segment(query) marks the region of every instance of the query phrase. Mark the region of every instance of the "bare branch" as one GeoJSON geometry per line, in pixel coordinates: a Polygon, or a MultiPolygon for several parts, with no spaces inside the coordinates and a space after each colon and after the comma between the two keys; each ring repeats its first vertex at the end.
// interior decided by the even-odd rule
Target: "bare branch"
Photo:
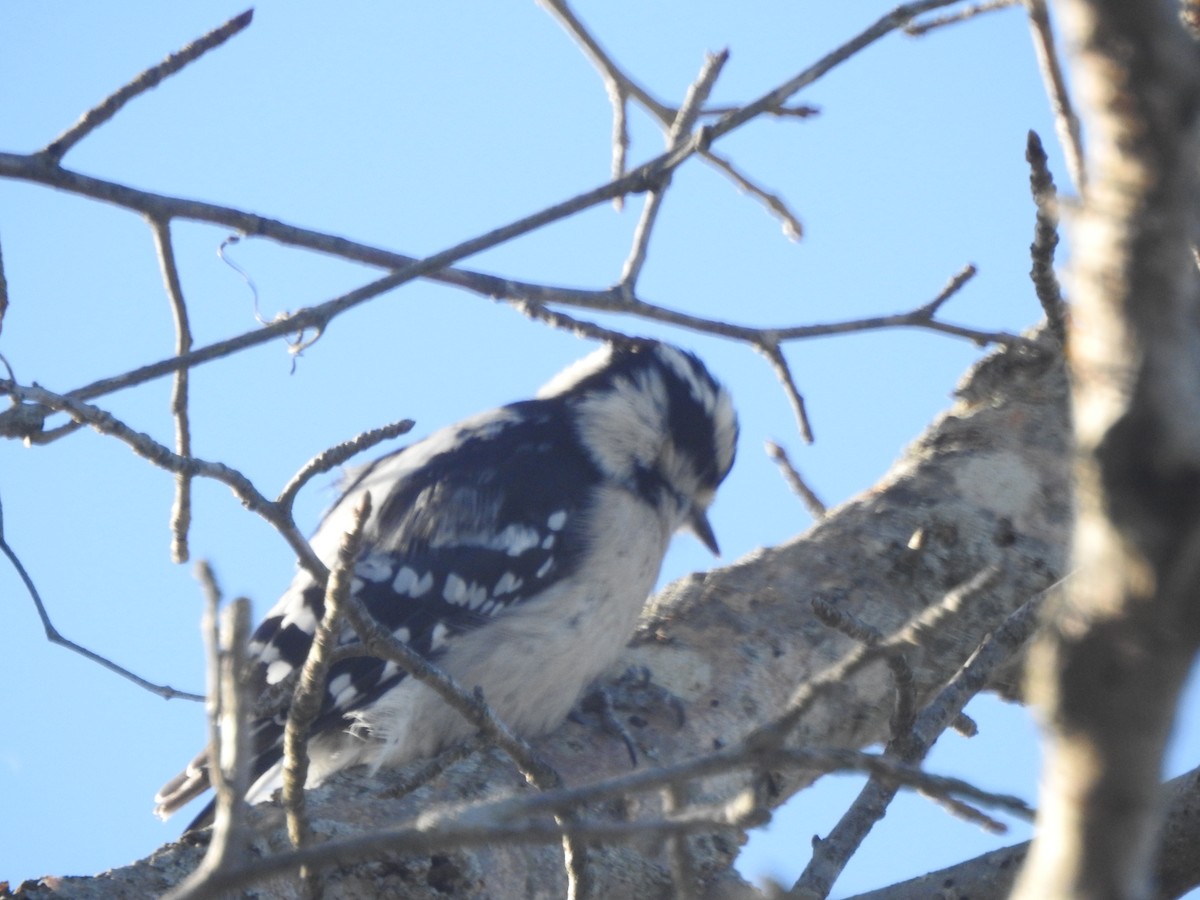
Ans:
{"type": "Polygon", "coordinates": [[[784,234],[791,240],[800,240],[803,235],[803,226],[799,218],[779,195],[765,189],[740,173],[730,160],[710,150],[702,152],[702,158],[725,173],[739,189],[761,201],[773,215],[781,221],[784,234]]]}
{"type": "Polygon", "coordinates": [[[409,433],[416,423],[410,419],[402,419],[384,426],[366,431],[349,440],[321,452],[307,463],[294,475],[281,492],[275,502],[280,507],[290,512],[298,493],[311,479],[340,465],[356,455],[382,442],[409,433]]]}
{"type": "MultiPolygon", "coordinates": [[[[952,724],[967,702],[982,690],[996,669],[1011,658],[1028,640],[1037,624],[1037,614],[1047,592],[1032,599],[1007,618],[1002,626],[984,642],[981,648],[937,697],[912,722],[911,728],[895,731],[885,753],[909,765],[921,761],[944,730],[952,724]]],[[[873,776],[828,836],[815,844],[813,857],[792,889],[790,896],[826,897],[834,883],[876,822],[880,821],[899,786],[873,776]]],[[[950,796],[930,794],[950,811],[991,831],[1004,830],[1003,826],[950,796]]],[[[904,677],[897,672],[897,682],[904,677]]]]}
{"type": "MultiPolygon", "coordinates": [[[[350,528],[343,537],[325,591],[324,612],[297,681],[289,709],[284,732],[283,799],[289,836],[295,849],[302,849],[311,839],[311,829],[306,816],[304,791],[307,780],[309,759],[307,748],[308,731],[320,711],[332,654],[338,639],[344,601],[349,592],[365,524],[371,512],[371,494],[366,491],[354,513],[350,528]]],[[[301,868],[301,877],[313,895],[319,894],[315,873],[301,868]]]]}
{"type": "Polygon", "coordinates": [[[893,31],[903,28],[917,16],[929,11],[951,5],[959,0],[921,0],[897,6],[866,29],[784,83],[755,101],[725,115],[711,126],[711,137],[715,139],[737,128],[760,115],[783,107],[792,96],[859,52],[893,31]]]}
{"type": "MultiPolygon", "coordinates": [[[[727,50],[715,55],[708,55],[700,74],[689,90],[684,102],[671,125],[668,137],[668,150],[673,151],[682,147],[688,139],[701,107],[707,98],[728,56],[727,50]]],[[[665,191],[670,183],[669,175],[650,190],[646,197],[641,216],[635,230],[632,249],[623,269],[619,282],[622,289],[631,296],[645,260],[651,234],[665,191]]]]}
{"type": "MultiPolygon", "coordinates": [[[[745,767],[748,759],[744,749],[707,754],[676,765],[644,770],[590,784],[538,794],[523,794],[472,806],[466,812],[460,807],[430,809],[411,827],[375,831],[364,835],[332,840],[305,849],[260,859],[238,872],[223,873],[207,885],[211,891],[224,891],[304,866],[344,865],[385,853],[429,853],[463,847],[512,844],[545,844],[560,841],[564,834],[587,841],[622,842],[647,834],[657,837],[717,831],[742,826],[744,811],[737,803],[696,815],[686,812],[678,817],[625,822],[593,821],[554,825],[539,816],[627,795],[631,791],[647,791],[745,767]]],[[[782,749],[754,756],[755,761],[772,768],[823,771],[856,771],[873,773],[940,796],[959,796],[1027,818],[1031,811],[1021,798],[989,793],[958,779],[935,776],[875,754],[842,749],[782,749]]]]}
{"type": "Polygon", "coordinates": [[[1062,344],[1066,339],[1066,308],[1054,268],[1054,254],[1059,240],[1056,189],[1039,136],[1032,129],[1028,135],[1026,158],[1031,168],[1030,181],[1032,195],[1037,208],[1034,240],[1030,248],[1032,263],[1030,275],[1051,330],[1062,344]]]}
{"type": "MultiPolygon", "coordinates": [[[[630,97],[638,102],[667,130],[673,129],[680,112],[653,97],[617,65],[563,0],[540,0],[541,5],[553,15],[582,48],[602,77],[614,111],[613,134],[613,178],[623,174],[629,139],[627,125],[627,107],[630,97]]],[[[781,198],[759,186],[738,171],[730,161],[707,150],[702,156],[726,175],[743,191],[759,199],[783,222],[784,232],[789,238],[798,239],[802,232],[798,217],[790,210],[781,198]]],[[[803,118],[815,114],[816,110],[808,106],[787,107],[782,105],[767,111],[775,116],[803,118]]],[[[733,107],[708,107],[698,110],[698,115],[706,117],[725,115],[737,109],[733,107]]],[[[622,197],[613,201],[620,210],[622,197]]]]}
{"type": "Polygon", "coordinates": [[[908,25],[904,30],[907,35],[915,37],[925,35],[934,30],[950,25],[960,23],[987,13],[1021,4],[1024,0],[987,0],[987,2],[976,3],[955,11],[908,25]]]}
{"type": "Polygon", "coordinates": [[[610,93],[622,97],[631,96],[663,123],[668,123],[675,118],[676,111],[655,98],[647,91],[626,75],[610,57],[570,8],[565,0],[538,0],[539,4],[556,18],[568,33],[574,38],[604,77],[610,93]]]}
{"type": "Polygon", "coordinates": [[[235,600],[218,619],[219,592],[211,571],[206,563],[200,563],[197,570],[207,599],[203,629],[208,658],[209,686],[208,708],[210,776],[216,794],[214,827],[209,847],[201,864],[167,896],[172,900],[188,900],[209,895],[209,883],[223,873],[240,870],[246,863],[245,795],[249,785],[249,745],[246,725],[251,704],[246,695],[249,669],[248,644],[251,629],[249,601],[243,598],[235,600]]]}
{"type": "Polygon", "coordinates": [[[932,319],[944,304],[962,289],[977,273],[977,269],[974,264],[968,263],[957,273],[952,277],[935,298],[914,312],[919,315],[923,314],[932,319]]]}
{"type": "Polygon", "coordinates": [[[48,641],[68,649],[131,681],[137,685],[167,700],[177,698],[199,701],[205,700],[204,696],[175,689],[169,686],[152,683],[104,657],[64,637],[53,624],[35,584],[16,553],[8,543],[4,533],[3,508],[0,503],[0,551],[9,561],[20,578],[33,602],[42,624],[48,641]]]}
{"type": "MultiPolygon", "coordinates": [[[[187,310],[172,243],[169,220],[151,217],[150,222],[166,290],[169,299],[176,328],[176,356],[185,354],[191,349],[192,341],[187,310]]],[[[189,558],[188,535],[191,519],[191,476],[181,473],[176,475],[176,493],[171,515],[172,549],[172,562],[183,563],[189,558]]],[[[188,369],[184,368],[175,372],[170,408],[175,421],[176,439],[176,453],[182,457],[191,457],[191,446],[188,405],[188,369]]]]}
{"type": "Polygon", "coordinates": [[[109,120],[128,102],[137,96],[155,87],[164,80],[249,26],[253,17],[253,9],[248,9],[219,27],[187,45],[158,64],[142,72],[134,79],[83,114],[77,122],[47,145],[39,154],[52,164],[57,164],[74,145],[109,120]]]}
{"type": "Polygon", "coordinates": [[[871,662],[885,657],[900,647],[910,644],[920,644],[923,635],[973,597],[989,588],[1003,574],[1000,566],[988,565],[969,579],[946,593],[940,602],[931,606],[910,621],[908,625],[881,641],[870,645],[864,644],[845,656],[819,676],[804,683],[795,691],[785,710],[773,720],[755,729],[744,741],[749,746],[779,747],[816,700],[871,662]]]}
{"type": "Polygon", "coordinates": [[[9,304],[8,286],[3,261],[2,249],[0,249],[0,332],[2,332],[4,320],[9,304]]]}
{"type": "Polygon", "coordinates": [[[230,487],[246,508],[258,514],[267,521],[284,537],[303,566],[319,581],[324,582],[327,571],[291,518],[290,511],[269,500],[240,472],[226,465],[191,457],[182,457],[143,433],[134,430],[106,411],[92,405],[33,386],[21,386],[8,381],[0,381],[0,391],[18,400],[32,402],[53,410],[65,412],[78,422],[87,424],[98,432],[118,438],[136,453],[160,468],[173,473],[210,478],[221,482],[230,487]]]}
{"type": "Polygon", "coordinates": [[[512,305],[530,319],[543,322],[554,328],[566,331],[578,337],[611,342],[619,345],[623,343],[637,341],[643,339],[605,328],[597,324],[550,310],[535,301],[515,301],[512,305]]]}
{"type": "Polygon", "coordinates": [[[1064,0],[1055,7],[1069,48],[1072,80],[1087,113],[1087,167],[1081,207],[1073,216],[1071,314],[1068,326],[1074,444],[1075,525],[1071,550],[1077,571],[1063,595],[1052,603],[1028,662],[1028,695],[1040,706],[1047,733],[1036,836],[1013,895],[1020,900],[1088,896],[1150,896],[1161,815],[1158,792],[1163,755],[1175,721],[1181,691],[1200,645],[1196,599],[1200,586],[1200,510],[1189,485],[1200,483],[1200,335],[1196,328],[1200,289],[1192,249],[1200,184],[1195,162],[1200,153],[1195,111],[1200,105],[1200,64],[1194,40],[1179,21],[1177,4],[1154,0],[1064,0]]]}
{"type": "Polygon", "coordinates": [[[785,480],[804,505],[812,517],[818,520],[824,517],[827,507],[807,484],[792,463],[785,449],[778,443],[771,441],[766,441],[765,448],[768,456],[776,462],[785,480]]]}
{"type": "Polygon", "coordinates": [[[803,397],[796,385],[787,361],[778,344],[777,335],[768,333],[762,342],[758,344],[758,348],[769,361],[788,398],[802,438],[807,444],[813,444],[814,437],[803,397]]]}
{"type": "Polygon", "coordinates": [[[1059,59],[1052,26],[1045,0],[1024,0],[1029,18],[1034,46],[1045,86],[1054,116],[1057,135],[1064,152],[1068,173],[1077,193],[1082,195],[1087,188],[1087,175],[1084,156],[1080,121],[1074,109],[1059,59]]]}

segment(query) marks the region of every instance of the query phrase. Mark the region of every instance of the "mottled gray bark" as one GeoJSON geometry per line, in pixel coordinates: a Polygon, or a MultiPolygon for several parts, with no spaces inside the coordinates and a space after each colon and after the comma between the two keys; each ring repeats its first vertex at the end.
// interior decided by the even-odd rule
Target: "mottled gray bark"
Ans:
{"type": "MultiPolygon", "coordinates": [[[[1062,577],[1069,525],[1067,386],[1057,345],[1048,339],[1041,350],[1022,346],[988,355],[964,378],[952,406],[909,448],[877,487],[840,507],[806,533],[781,546],[756,551],[731,566],[679,580],[651,601],[641,631],[621,665],[643,665],[686,704],[686,722],[680,727],[668,708],[649,703],[627,718],[641,747],[641,769],[683,761],[726,746],[777,715],[800,684],[824,671],[855,645],[817,620],[810,603],[817,596],[888,634],[991,564],[1000,568],[993,586],[967,603],[908,653],[918,700],[927,700],[953,675],[985,636],[1015,609],[1062,577]]],[[[328,875],[327,896],[413,896],[562,897],[566,886],[559,843],[525,846],[493,842],[491,846],[419,853],[360,863],[328,875]]],[[[317,840],[351,836],[453,804],[525,789],[518,775],[494,752],[465,759],[410,796],[395,796],[400,773],[345,773],[311,795],[309,807],[317,840]]],[[[798,744],[858,748],[887,738],[895,691],[886,665],[875,662],[822,698],[798,724],[798,744]]],[[[197,865],[201,850],[188,844],[171,844],[143,862],[89,879],[62,879],[54,886],[59,898],[158,895],[197,865]]],[[[674,895],[660,838],[646,838],[592,852],[590,862],[603,895],[650,898],[674,895]]],[[[538,745],[570,786],[631,772],[626,748],[600,727],[568,722],[538,745]]],[[[741,841],[737,830],[688,837],[695,870],[708,890],[740,891],[732,866],[741,841]]],[[[659,796],[652,792],[587,807],[585,818],[603,821],[658,815],[659,796]]],[[[748,775],[735,773],[694,782],[688,794],[692,803],[729,800],[751,783],[748,775]]],[[[765,809],[781,804],[812,777],[792,770],[758,780],[757,799],[765,809]]],[[[266,856],[288,847],[279,812],[265,807],[253,811],[258,834],[253,853],[266,856]]],[[[275,897],[298,896],[299,883],[289,876],[259,886],[275,897]]],[[[623,686],[617,693],[631,703],[639,702],[639,689],[623,686]]],[[[29,884],[23,893],[36,897],[40,888],[29,884]]]]}

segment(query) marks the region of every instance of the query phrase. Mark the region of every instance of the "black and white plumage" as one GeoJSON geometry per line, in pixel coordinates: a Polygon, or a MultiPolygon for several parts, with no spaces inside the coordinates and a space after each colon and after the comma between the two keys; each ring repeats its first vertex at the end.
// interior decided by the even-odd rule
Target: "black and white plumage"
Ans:
{"type": "MultiPolygon", "coordinates": [[[[561,723],[585,687],[612,665],[630,638],[674,531],[689,527],[714,553],[718,549],[705,512],[733,463],[738,427],[730,397],[695,356],[666,344],[647,343],[603,348],[562,371],[532,399],[479,414],[369,464],[355,474],[312,538],[313,551],[329,566],[364,490],[373,500],[351,589],[381,623],[468,688],[479,685],[495,714],[521,734],[535,737],[561,723]]],[[[399,765],[435,752],[474,731],[461,715],[391,662],[364,657],[341,660],[330,668],[322,709],[310,732],[310,786],[354,764],[399,765]]],[[[250,647],[260,688],[276,684],[302,665],[323,612],[323,592],[303,569],[254,634],[250,647]]],[[[285,712],[252,722],[252,801],[267,798],[280,782],[285,712]]],[[[205,753],[159,791],[157,813],[165,818],[210,786],[205,753]]],[[[357,639],[347,626],[342,643],[357,639]]]]}

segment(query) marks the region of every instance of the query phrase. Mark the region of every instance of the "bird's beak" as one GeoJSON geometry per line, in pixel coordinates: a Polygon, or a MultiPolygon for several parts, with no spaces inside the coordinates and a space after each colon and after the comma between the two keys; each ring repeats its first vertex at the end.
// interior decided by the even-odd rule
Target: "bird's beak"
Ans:
{"type": "Polygon", "coordinates": [[[707,517],[707,510],[698,506],[693,508],[689,520],[689,525],[692,531],[705,546],[716,556],[720,557],[720,550],[715,535],[707,517]]]}

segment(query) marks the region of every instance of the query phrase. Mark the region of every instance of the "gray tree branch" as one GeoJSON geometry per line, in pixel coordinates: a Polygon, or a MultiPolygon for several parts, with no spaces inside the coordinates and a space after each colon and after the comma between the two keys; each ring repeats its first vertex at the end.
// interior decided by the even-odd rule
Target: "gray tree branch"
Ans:
{"type": "Polygon", "coordinates": [[[1184,681],[1200,644],[1200,417],[1200,285],[1192,253],[1200,188],[1200,64],[1195,43],[1179,22],[1178,5],[1164,0],[1063,0],[1057,5],[1087,137],[1087,182],[1073,227],[1070,290],[1073,305],[1068,330],[1076,451],[1077,520],[1072,549],[1076,572],[1061,601],[1048,606],[1044,633],[1031,657],[1030,688],[1048,728],[1037,834],[1013,896],[1021,898],[1141,898],[1150,894],[1161,816],[1159,785],[1163,755],[1184,681]]]}
{"type": "MultiPolygon", "coordinates": [[[[636,706],[633,729],[644,759],[655,766],[679,764],[733,743],[787,707],[795,689],[835,665],[854,645],[821,623],[808,600],[820,595],[888,635],[999,558],[1005,562],[993,584],[923,635],[907,653],[917,705],[923,706],[945,686],[984,639],[1017,608],[1062,577],[1069,519],[1067,389],[1057,343],[1033,334],[1029,343],[999,351],[979,363],[960,385],[955,404],[915,442],[874,490],[836,509],[807,533],[779,547],[760,550],[728,567],[682,579],[653,599],[622,665],[644,665],[688,707],[683,727],[667,709],[642,707],[637,689],[613,682],[619,708],[636,706]]],[[[655,835],[686,828],[694,873],[709,888],[739,886],[732,868],[741,832],[817,777],[777,758],[762,763],[768,778],[728,770],[689,780],[692,816],[683,824],[651,828],[664,814],[657,794],[635,794],[619,805],[630,822],[618,827],[613,804],[591,801],[581,809],[580,833],[626,838],[592,847],[589,864],[601,895],[671,896],[670,862],[655,835]]],[[[316,840],[370,832],[383,823],[428,821],[431,814],[467,822],[464,805],[529,791],[522,777],[501,754],[490,752],[459,762],[411,794],[396,796],[411,774],[350,772],[311,793],[308,804],[316,840]]],[[[404,853],[385,868],[355,863],[326,875],[328,889],[363,895],[402,888],[416,897],[438,897],[429,880],[502,896],[560,897],[566,888],[561,849],[552,841],[534,845],[497,840],[484,846],[460,845],[438,853],[441,882],[430,874],[430,853],[404,853]]],[[[785,746],[853,748],[888,739],[894,688],[883,660],[864,667],[809,707],[785,746]]],[[[601,730],[569,722],[536,746],[569,787],[630,773],[623,742],[601,730]]],[[[197,848],[176,844],[133,866],[89,879],[60,879],[61,897],[97,897],[116,886],[175,880],[197,863],[197,848]]],[[[254,808],[259,853],[289,851],[280,810],[269,806],[254,808]]],[[[273,877],[260,886],[276,897],[297,896],[295,882],[273,877]]]]}

